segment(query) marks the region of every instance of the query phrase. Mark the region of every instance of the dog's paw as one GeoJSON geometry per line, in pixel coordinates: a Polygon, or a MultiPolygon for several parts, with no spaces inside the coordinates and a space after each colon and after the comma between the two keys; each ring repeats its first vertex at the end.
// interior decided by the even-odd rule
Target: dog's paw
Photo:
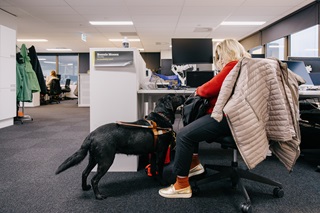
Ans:
{"type": "Polygon", "coordinates": [[[82,186],[82,189],[85,191],[87,191],[91,189],[91,186],[89,185],[85,185],[87,186],[82,186]]]}
{"type": "Polygon", "coordinates": [[[101,194],[97,194],[96,197],[97,200],[102,200],[107,198],[107,196],[101,194]]]}

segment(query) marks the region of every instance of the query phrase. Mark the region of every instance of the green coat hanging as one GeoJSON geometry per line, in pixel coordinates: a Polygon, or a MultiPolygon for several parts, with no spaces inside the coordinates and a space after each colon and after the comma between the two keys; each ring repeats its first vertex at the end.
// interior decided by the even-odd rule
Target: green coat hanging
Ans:
{"type": "Polygon", "coordinates": [[[20,57],[17,62],[16,73],[17,71],[17,101],[30,102],[32,102],[32,93],[39,92],[41,91],[40,86],[35,72],[32,67],[25,44],[22,44],[20,51],[20,57]]]}

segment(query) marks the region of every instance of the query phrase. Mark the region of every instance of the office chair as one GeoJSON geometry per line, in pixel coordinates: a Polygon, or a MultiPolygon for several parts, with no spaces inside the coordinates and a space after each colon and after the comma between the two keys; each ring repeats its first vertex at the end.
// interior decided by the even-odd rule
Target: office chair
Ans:
{"type": "Polygon", "coordinates": [[[70,86],[70,82],[71,80],[70,79],[66,79],[66,82],[63,88],[62,89],[62,93],[66,93],[71,91],[70,86]]]}
{"type": "Polygon", "coordinates": [[[64,95],[64,99],[67,99],[65,95],[65,93],[71,92],[70,83],[71,80],[70,79],[66,79],[66,81],[64,87],[62,87],[61,91],[64,95]]]}
{"type": "Polygon", "coordinates": [[[222,148],[226,149],[227,148],[233,149],[233,158],[230,166],[218,165],[205,164],[204,166],[206,170],[211,169],[219,172],[211,175],[206,176],[202,179],[196,180],[192,182],[193,184],[192,189],[193,193],[197,194],[200,190],[199,185],[201,185],[217,181],[224,179],[231,179],[232,187],[235,188],[239,186],[243,195],[245,198],[245,202],[240,205],[241,211],[247,213],[252,212],[251,201],[246,189],[241,179],[246,179],[270,185],[276,187],[273,191],[273,196],[280,198],[284,196],[284,192],[282,188],[282,184],[262,176],[253,173],[248,170],[242,169],[238,167],[237,155],[238,151],[234,140],[232,136],[228,136],[217,139],[215,142],[220,143],[222,148]]]}
{"type": "Polygon", "coordinates": [[[49,99],[49,103],[56,102],[56,103],[60,103],[60,96],[62,92],[60,84],[60,80],[58,79],[52,79],[50,86],[50,90],[48,91],[49,99]]]}

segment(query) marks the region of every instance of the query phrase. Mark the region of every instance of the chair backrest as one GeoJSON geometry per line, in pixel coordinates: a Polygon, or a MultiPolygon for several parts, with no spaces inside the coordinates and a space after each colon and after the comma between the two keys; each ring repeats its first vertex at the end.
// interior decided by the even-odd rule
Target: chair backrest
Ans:
{"type": "Polygon", "coordinates": [[[71,80],[70,79],[66,79],[65,86],[66,87],[70,87],[70,84],[71,80]]]}
{"type": "Polygon", "coordinates": [[[52,79],[50,87],[50,95],[58,95],[62,93],[59,79],[52,79]]]}

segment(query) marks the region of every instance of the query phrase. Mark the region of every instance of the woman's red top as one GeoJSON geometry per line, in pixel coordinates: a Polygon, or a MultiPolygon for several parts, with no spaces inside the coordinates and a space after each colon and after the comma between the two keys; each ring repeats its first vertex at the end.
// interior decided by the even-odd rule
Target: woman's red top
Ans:
{"type": "Polygon", "coordinates": [[[226,77],[233,68],[237,63],[239,61],[231,61],[223,67],[223,69],[215,76],[210,80],[197,88],[196,93],[200,96],[209,99],[210,106],[209,107],[207,111],[207,114],[211,114],[212,112],[218,97],[223,82],[226,77]]]}

